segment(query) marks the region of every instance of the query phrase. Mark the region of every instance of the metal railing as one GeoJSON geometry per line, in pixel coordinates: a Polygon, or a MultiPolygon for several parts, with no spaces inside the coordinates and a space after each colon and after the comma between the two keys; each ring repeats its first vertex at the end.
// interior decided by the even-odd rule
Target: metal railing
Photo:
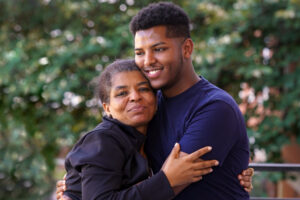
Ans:
{"type": "Polygon", "coordinates": [[[250,167],[254,168],[255,171],[300,171],[300,164],[282,163],[250,163],[249,166],[250,167]]]}
{"type": "MultiPolygon", "coordinates": [[[[300,164],[284,163],[250,163],[249,166],[250,167],[254,168],[255,171],[280,171],[284,172],[289,171],[299,171],[300,173],[300,164]]],[[[276,198],[270,197],[266,198],[254,197],[249,198],[252,200],[300,200],[300,198],[276,198]]]]}

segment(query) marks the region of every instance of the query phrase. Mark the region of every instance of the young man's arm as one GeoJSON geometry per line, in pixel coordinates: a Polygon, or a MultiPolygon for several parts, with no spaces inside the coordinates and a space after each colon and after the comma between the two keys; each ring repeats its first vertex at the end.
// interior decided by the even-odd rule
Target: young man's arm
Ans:
{"type": "MultiPolygon", "coordinates": [[[[244,124],[241,124],[242,130],[240,130],[240,123],[244,123],[242,117],[239,113],[235,112],[231,106],[226,103],[222,101],[216,101],[206,107],[195,114],[192,119],[187,126],[183,136],[179,142],[181,146],[182,151],[181,156],[192,152],[196,149],[202,146],[210,145],[213,147],[213,151],[203,158],[205,159],[216,158],[220,163],[221,167],[224,161],[224,160],[230,152],[234,146],[237,142],[241,143],[240,148],[242,148],[243,156],[240,161],[236,163],[236,166],[240,165],[242,162],[246,169],[245,163],[248,162],[249,152],[249,148],[245,129],[243,129],[244,124]],[[238,140],[241,136],[245,137],[241,140],[238,140]]],[[[252,188],[252,184],[251,183],[252,179],[253,171],[252,169],[248,169],[242,172],[242,168],[240,172],[247,176],[240,176],[236,175],[240,180],[240,184],[244,187],[246,191],[250,192],[252,188]]]]}

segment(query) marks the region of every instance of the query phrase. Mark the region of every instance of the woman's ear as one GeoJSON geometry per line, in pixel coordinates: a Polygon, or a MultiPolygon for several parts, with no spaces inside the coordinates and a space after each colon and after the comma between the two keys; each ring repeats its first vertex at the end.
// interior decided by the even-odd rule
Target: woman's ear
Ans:
{"type": "Polygon", "coordinates": [[[190,39],[192,38],[186,38],[183,44],[183,57],[187,59],[190,58],[191,58],[192,53],[193,51],[193,47],[194,45],[192,40],[190,39]]]}
{"type": "Polygon", "coordinates": [[[105,103],[102,103],[102,106],[107,116],[111,116],[110,109],[109,108],[109,104],[105,103]]]}

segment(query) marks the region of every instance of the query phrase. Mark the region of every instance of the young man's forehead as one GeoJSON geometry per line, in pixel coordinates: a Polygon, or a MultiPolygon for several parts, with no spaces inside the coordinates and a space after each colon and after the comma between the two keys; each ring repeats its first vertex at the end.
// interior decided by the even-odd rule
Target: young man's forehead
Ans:
{"type": "Polygon", "coordinates": [[[166,35],[167,27],[163,25],[157,25],[159,26],[155,26],[145,29],[138,30],[135,35],[135,36],[139,35],[140,36],[150,36],[155,35],[157,34],[161,36],[166,37],[166,35]]]}

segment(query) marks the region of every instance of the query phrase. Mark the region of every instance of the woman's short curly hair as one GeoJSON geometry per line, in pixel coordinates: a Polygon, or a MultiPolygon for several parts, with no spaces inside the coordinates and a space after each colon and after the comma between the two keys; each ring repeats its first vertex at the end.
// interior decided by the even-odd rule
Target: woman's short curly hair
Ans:
{"type": "Polygon", "coordinates": [[[148,5],[148,6],[141,9],[136,16],[133,17],[130,23],[130,30],[134,37],[137,31],[142,30],[148,29],[155,26],[164,25],[167,27],[167,37],[182,37],[189,38],[190,36],[189,23],[189,19],[187,15],[182,8],[170,2],[161,2],[157,3],[153,3],[148,5]]]}
{"type": "Polygon", "coordinates": [[[137,66],[134,60],[132,59],[119,59],[121,60],[117,60],[110,64],[102,71],[100,75],[93,80],[91,84],[94,86],[95,90],[95,96],[103,103],[109,103],[110,101],[110,95],[112,84],[112,80],[116,74],[123,72],[138,71],[148,80],[137,66]]]}

